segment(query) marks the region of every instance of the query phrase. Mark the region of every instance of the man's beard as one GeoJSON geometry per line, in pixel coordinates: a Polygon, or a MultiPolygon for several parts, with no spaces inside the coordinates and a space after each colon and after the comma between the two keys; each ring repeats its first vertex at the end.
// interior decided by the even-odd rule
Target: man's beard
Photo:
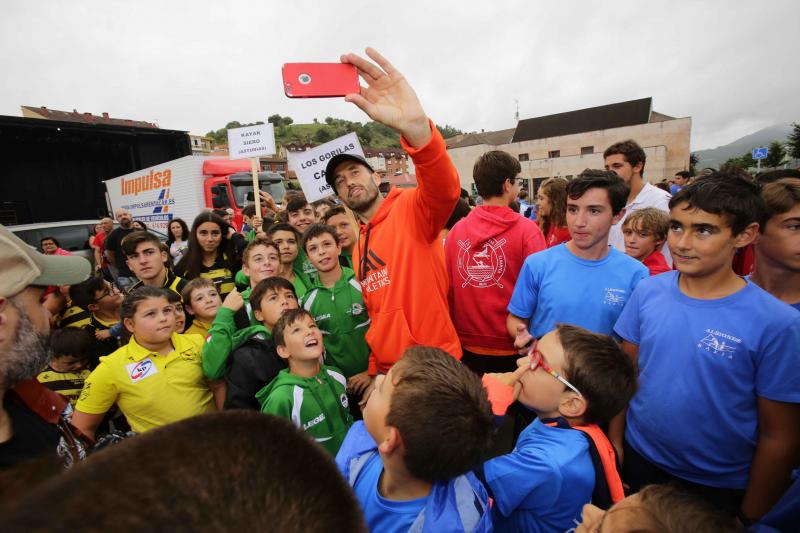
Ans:
{"type": "Polygon", "coordinates": [[[131,227],[132,226],[132,222],[131,220],[127,220],[123,221],[121,219],[120,223],[120,227],[124,229],[127,229],[131,227]]]}
{"type": "Polygon", "coordinates": [[[346,205],[352,210],[357,213],[363,213],[373,206],[377,199],[380,192],[378,187],[371,183],[369,188],[365,190],[365,194],[361,199],[353,201],[349,199],[345,201],[346,205]]]}
{"type": "Polygon", "coordinates": [[[50,355],[50,335],[38,332],[22,307],[12,299],[9,299],[10,304],[19,312],[19,318],[15,335],[6,353],[0,353],[0,387],[7,389],[21,381],[33,377],[41,371],[49,361],[50,355]]]}

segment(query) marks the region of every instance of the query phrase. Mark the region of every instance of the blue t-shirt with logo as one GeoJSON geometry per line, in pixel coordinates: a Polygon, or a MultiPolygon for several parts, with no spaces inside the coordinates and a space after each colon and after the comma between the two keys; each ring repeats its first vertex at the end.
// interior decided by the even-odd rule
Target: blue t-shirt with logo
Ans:
{"type": "Polygon", "coordinates": [[[595,474],[586,437],[578,430],[547,426],[537,419],[520,433],[515,449],[511,453],[491,459],[484,464],[485,479],[494,496],[494,505],[492,509],[492,520],[495,531],[528,532],[565,531],[575,528],[580,521],[583,506],[590,502],[595,483],[595,474]]]}
{"type": "Polygon", "coordinates": [[[518,317],[531,319],[529,329],[532,335],[538,338],[554,329],[557,323],[564,323],[580,326],[598,333],[611,334],[615,322],[638,282],[649,276],[649,271],[642,263],[612,248],[606,257],[598,261],[581,259],[570,252],[565,243],[528,256],[523,265],[507,310],[518,317]]]}
{"type": "Polygon", "coordinates": [[[413,500],[403,501],[388,500],[380,495],[378,489],[378,484],[383,468],[379,453],[374,453],[363,467],[353,487],[354,492],[361,505],[367,525],[370,531],[381,532],[407,532],[418,516],[425,508],[427,501],[427,497],[413,500]]]}
{"type": "Polygon", "coordinates": [[[688,297],[678,288],[679,272],[668,272],[643,281],[637,288],[616,324],[615,331],[620,337],[638,346],[639,390],[629,404],[625,437],[632,447],[649,461],[677,477],[708,486],[738,489],[745,489],[758,439],[758,398],[800,404],[800,314],[748,280],[744,288],[724,298],[705,300],[688,297]]]}

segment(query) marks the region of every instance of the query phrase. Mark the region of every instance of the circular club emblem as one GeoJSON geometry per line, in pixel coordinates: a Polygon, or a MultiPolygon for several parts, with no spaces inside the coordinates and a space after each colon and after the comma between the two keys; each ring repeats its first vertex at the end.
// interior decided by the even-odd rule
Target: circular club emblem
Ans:
{"type": "Polygon", "coordinates": [[[364,308],[362,304],[358,303],[353,303],[351,307],[351,312],[352,316],[359,316],[364,310],[364,308]]]}
{"type": "Polygon", "coordinates": [[[486,288],[496,286],[504,288],[500,280],[506,268],[506,261],[503,249],[506,239],[497,240],[491,239],[486,242],[473,248],[468,240],[458,242],[460,250],[458,258],[458,269],[462,279],[462,287],[471,286],[479,288],[486,288]]]}
{"type": "Polygon", "coordinates": [[[348,408],[349,406],[348,399],[346,393],[342,393],[340,396],[340,401],[343,407],[348,408]]]}

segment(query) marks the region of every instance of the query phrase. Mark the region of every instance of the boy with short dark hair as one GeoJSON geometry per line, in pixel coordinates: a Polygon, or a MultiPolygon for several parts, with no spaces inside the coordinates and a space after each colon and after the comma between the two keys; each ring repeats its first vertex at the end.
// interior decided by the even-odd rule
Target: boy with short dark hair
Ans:
{"type": "Polygon", "coordinates": [[[246,247],[243,254],[242,270],[250,287],[240,293],[237,289],[228,294],[219,309],[208,332],[207,341],[203,350],[203,369],[208,379],[221,379],[225,373],[227,357],[237,345],[234,338],[237,334],[239,341],[249,338],[253,331],[249,327],[262,325],[261,321],[256,318],[250,300],[252,291],[261,281],[278,275],[280,268],[280,253],[276,245],[263,237],[256,237],[246,247]],[[249,331],[238,335],[238,331],[249,331]]]}
{"type": "Polygon", "coordinates": [[[302,297],[301,306],[311,313],[322,332],[325,346],[325,362],[340,369],[348,382],[348,389],[352,394],[351,400],[357,399],[371,382],[367,369],[370,350],[364,337],[370,323],[362,295],[362,289],[352,270],[339,264],[339,255],[341,251],[335,229],[330,226],[315,224],[306,229],[303,239],[306,254],[319,273],[319,281],[302,297]]]}
{"type": "Polygon", "coordinates": [[[357,224],[353,215],[346,210],[344,206],[335,206],[328,210],[324,217],[323,221],[325,224],[335,228],[341,249],[340,262],[343,266],[353,269],[352,257],[352,253],[358,239],[357,232],[357,224]]]}
{"type": "Polygon", "coordinates": [[[636,374],[633,364],[612,338],[569,325],[560,325],[533,344],[529,356],[520,361],[520,367],[513,373],[485,375],[484,382],[491,386],[493,380],[514,388],[505,405],[493,404],[495,414],[501,415],[511,400],[517,400],[537,414],[537,418],[521,432],[512,452],[487,461],[483,468],[483,475],[494,499],[493,522],[496,531],[566,531],[579,522],[583,505],[598,499],[594,495],[598,474],[610,493],[608,505],[625,497],[613,457],[613,447],[598,426],[609,421],[626,406],[636,389],[636,374]],[[593,463],[592,445],[602,459],[602,472],[597,472],[593,463]]]}
{"type": "Polygon", "coordinates": [[[525,260],[508,306],[507,329],[512,338],[518,336],[531,326],[531,334],[537,338],[554,329],[557,323],[566,323],[580,326],[598,333],[611,334],[616,320],[637,283],[648,275],[647,267],[608,245],[609,230],[623,215],[628,188],[620,177],[609,171],[587,169],[569,183],[567,190],[567,224],[572,238],[567,243],[533,254],[525,260]]]}
{"type": "MultiPolygon", "coordinates": [[[[232,350],[222,361],[222,370],[224,374],[226,387],[224,407],[228,409],[237,408],[258,409],[260,404],[256,400],[255,395],[263,387],[274,379],[280,370],[286,367],[285,363],[276,353],[272,335],[273,329],[284,311],[298,308],[298,302],[293,285],[282,277],[270,277],[259,282],[251,293],[250,304],[258,324],[231,332],[232,324],[226,321],[215,321],[210,332],[212,341],[215,335],[230,336],[232,350]]],[[[232,309],[243,304],[243,298],[236,292],[226,298],[221,309],[232,309]]],[[[212,374],[206,371],[216,363],[204,363],[204,371],[208,377],[212,374]]],[[[203,352],[204,360],[207,353],[216,356],[208,346],[209,342],[203,352]]]]}
{"type": "Polygon", "coordinates": [[[800,443],[800,314],[732,271],[732,259],[736,250],[753,242],[766,213],[756,185],[740,174],[717,172],[688,184],[670,201],[671,219],[668,241],[677,270],[644,280],[637,288],[615,325],[615,331],[623,340],[623,347],[640,369],[640,389],[630,402],[626,417],[618,416],[610,426],[609,434],[618,450],[624,450],[623,477],[634,492],[646,484],[675,481],[745,521],[756,520],[767,512],[789,485],[791,470],[798,465],[800,443]]]}
{"type": "Polygon", "coordinates": [[[278,223],[271,226],[266,233],[270,240],[278,247],[280,254],[281,268],[278,274],[292,282],[299,297],[303,296],[312,285],[317,275],[316,270],[308,260],[301,246],[302,236],[295,227],[287,223],[278,223]]]}
{"type": "Polygon", "coordinates": [[[447,296],[451,316],[462,345],[463,354],[462,361],[476,373],[509,371],[516,368],[517,353],[506,330],[507,308],[520,272],[527,257],[543,250],[547,247],[541,231],[535,223],[508,208],[508,203],[514,199],[520,191],[520,163],[515,157],[505,151],[490,151],[479,157],[473,166],[473,177],[479,194],[485,202],[471,211],[461,199],[467,216],[453,226],[445,241],[445,259],[449,279],[447,296]]]}
{"type": "Polygon", "coordinates": [[[60,394],[68,399],[70,404],[74,407],[86,379],[90,374],[87,364],[88,355],[91,350],[94,339],[91,333],[85,330],[74,328],[55,329],[51,334],[51,355],[48,367],[37,375],[37,380],[49,389],[60,394]]]}
{"type": "Polygon", "coordinates": [[[198,277],[188,282],[181,293],[184,311],[193,317],[192,324],[185,332],[185,334],[196,334],[200,335],[205,339],[222,303],[218,290],[212,280],[205,278],[198,277]]]}
{"type": "Polygon", "coordinates": [[[104,280],[101,275],[96,275],[81,283],[70,286],[69,295],[73,305],[86,310],[92,314],[85,320],[73,323],[68,327],[77,327],[91,332],[96,338],[89,353],[88,368],[92,371],[99,363],[99,357],[109,355],[119,348],[120,344],[117,338],[111,336],[109,330],[120,324],[120,311],[123,298],[117,287],[104,280]]]}
{"type": "Polygon", "coordinates": [[[649,270],[651,276],[666,272],[671,270],[660,250],[666,241],[669,227],[669,216],[660,210],[653,208],[645,208],[632,212],[623,223],[622,230],[625,241],[625,253],[644,264],[649,270]]]}
{"type": "Polygon", "coordinates": [[[122,238],[121,247],[123,253],[126,257],[128,266],[139,281],[130,288],[131,291],[144,285],[155,287],[163,287],[180,296],[183,289],[187,284],[186,280],[175,275],[167,266],[169,259],[169,249],[165,251],[161,248],[162,244],[155,234],[145,231],[136,231],[122,238]]]}
{"type": "Polygon", "coordinates": [[[761,196],[765,203],[767,214],[765,221],[759,228],[760,232],[754,246],[755,254],[755,267],[750,277],[751,281],[785,303],[800,311],[800,178],[785,178],[762,185],[761,196]]]}
{"type": "Polygon", "coordinates": [[[414,346],[407,349],[386,375],[379,375],[364,411],[364,422],[355,422],[337,456],[337,464],[358,498],[370,531],[490,531],[491,525],[488,494],[471,471],[483,461],[490,447],[494,428],[490,404],[477,376],[464,365],[440,349],[424,346],[414,346]]]}
{"type": "Polygon", "coordinates": [[[306,432],[333,455],[337,453],[353,421],[348,409],[345,378],[338,369],[320,363],[324,350],[322,335],[312,316],[304,308],[285,311],[273,329],[273,336],[278,355],[288,362],[288,369],[281,370],[277,377],[257,393],[256,398],[260,403],[262,412],[290,420],[306,432]]]}

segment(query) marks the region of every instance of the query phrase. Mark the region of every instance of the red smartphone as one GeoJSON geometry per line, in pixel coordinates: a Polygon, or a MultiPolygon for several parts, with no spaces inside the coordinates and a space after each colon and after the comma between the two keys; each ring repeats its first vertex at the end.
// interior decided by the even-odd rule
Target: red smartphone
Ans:
{"type": "Polygon", "coordinates": [[[311,98],[340,97],[350,93],[359,93],[360,89],[357,70],[353,65],[344,63],[285,63],[282,68],[282,73],[285,95],[290,98],[311,98]]]}

